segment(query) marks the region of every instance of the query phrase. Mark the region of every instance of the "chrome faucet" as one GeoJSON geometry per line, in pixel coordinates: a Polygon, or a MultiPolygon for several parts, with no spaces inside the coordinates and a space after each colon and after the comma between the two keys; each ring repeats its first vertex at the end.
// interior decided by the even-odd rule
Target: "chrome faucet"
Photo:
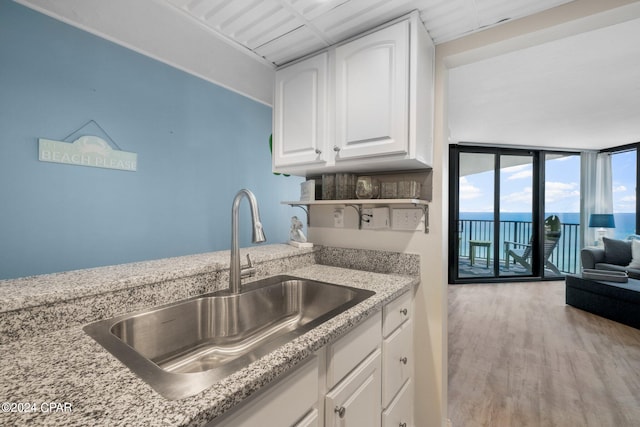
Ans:
{"type": "Polygon", "coordinates": [[[257,201],[253,193],[246,189],[241,189],[236,195],[233,200],[232,209],[232,226],[231,249],[230,263],[229,284],[229,288],[232,294],[237,294],[240,292],[241,278],[255,275],[255,270],[252,266],[249,254],[247,257],[249,264],[247,268],[242,268],[240,262],[240,254],[238,242],[238,232],[239,206],[243,195],[247,198],[250,206],[253,229],[252,238],[252,243],[261,243],[267,241],[260,220],[257,201]]]}

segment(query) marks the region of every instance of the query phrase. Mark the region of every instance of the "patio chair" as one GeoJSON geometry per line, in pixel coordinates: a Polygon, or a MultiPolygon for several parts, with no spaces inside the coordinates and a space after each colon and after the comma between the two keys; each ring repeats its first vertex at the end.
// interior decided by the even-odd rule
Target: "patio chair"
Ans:
{"type": "MultiPolygon", "coordinates": [[[[551,215],[545,219],[545,232],[543,262],[545,269],[549,269],[556,274],[561,274],[559,270],[549,259],[553,251],[556,247],[560,239],[561,233],[561,223],[559,219],[556,215],[551,215]]],[[[530,262],[532,251],[532,242],[530,239],[529,243],[522,243],[510,241],[505,241],[505,267],[508,271],[510,264],[510,258],[513,258],[514,265],[517,262],[530,272],[532,269],[530,262]]]]}

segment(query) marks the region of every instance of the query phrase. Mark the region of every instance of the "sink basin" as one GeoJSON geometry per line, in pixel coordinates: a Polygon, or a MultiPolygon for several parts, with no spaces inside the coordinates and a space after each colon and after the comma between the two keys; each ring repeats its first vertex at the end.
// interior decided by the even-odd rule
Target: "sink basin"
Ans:
{"type": "Polygon", "coordinates": [[[375,292],[288,276],[276,276],[245,285],[241,293],[234,295],[225,290],[92,323],[84,327],[84,331],[167,399],[175,400],[193,395],[209,387],[214,383],[371,296],[375,292]]]}

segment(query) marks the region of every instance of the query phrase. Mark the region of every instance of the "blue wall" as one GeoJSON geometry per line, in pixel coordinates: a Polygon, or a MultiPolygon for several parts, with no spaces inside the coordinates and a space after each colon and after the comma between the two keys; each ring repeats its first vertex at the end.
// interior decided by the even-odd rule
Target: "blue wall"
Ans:
{"type": "MultiPolygon", "coordinates": [[[[7,0],[0,1],[0,279],[227,249],[230,245],[231,202],[238,189],[245,187],[256,193],[269,243],[287,240],[290,216],[302,213],[280,204],[281,200],[298,199],[300,178],[272,175],[268,141],[271,129],[271,108],[7,0]],[[37,159],[38,137],[61,140],[93,118],[123,150],[138,153],[138,172],[130,172],[42,162],[37,159]]],[[[247,203],[242,201],[241,246],[251,245],[247,203]]]]}

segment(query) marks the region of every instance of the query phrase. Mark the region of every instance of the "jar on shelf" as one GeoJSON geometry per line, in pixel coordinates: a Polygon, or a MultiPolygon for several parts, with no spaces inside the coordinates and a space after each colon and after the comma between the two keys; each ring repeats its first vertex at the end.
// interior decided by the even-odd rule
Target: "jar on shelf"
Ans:
{"type": "Polygon", "coordinates": [[[421,189],[421,185],[418,181],[412,180],[403,180],[398,183],[398,198],[412,199],[416,199],[420,198],[421,189]]]}
{"type": "Polygon", "coordinates": [[[380,186],[381,198],[386,199],[393,199],[398,198],[398,189],[397,182],[382,182],[380,186]]]}
{"type": "Polygon", "coordinates": [[[379,182],[374,178],[370,176],[358,176],[356,184],[356,197],[359,199],[375,199],[379,197],[379,182]]]}
{"type": "Polygon", "coordinates": [[[336,180],[335,174],[322,174],[322,200],[336,200],[336,180]]]}
{"type": "Polygon", "coordinates": [[[336,200],[355,199],[356,182],[357,178],[356,175],[349,173],[336,173],[336,200]]]}

